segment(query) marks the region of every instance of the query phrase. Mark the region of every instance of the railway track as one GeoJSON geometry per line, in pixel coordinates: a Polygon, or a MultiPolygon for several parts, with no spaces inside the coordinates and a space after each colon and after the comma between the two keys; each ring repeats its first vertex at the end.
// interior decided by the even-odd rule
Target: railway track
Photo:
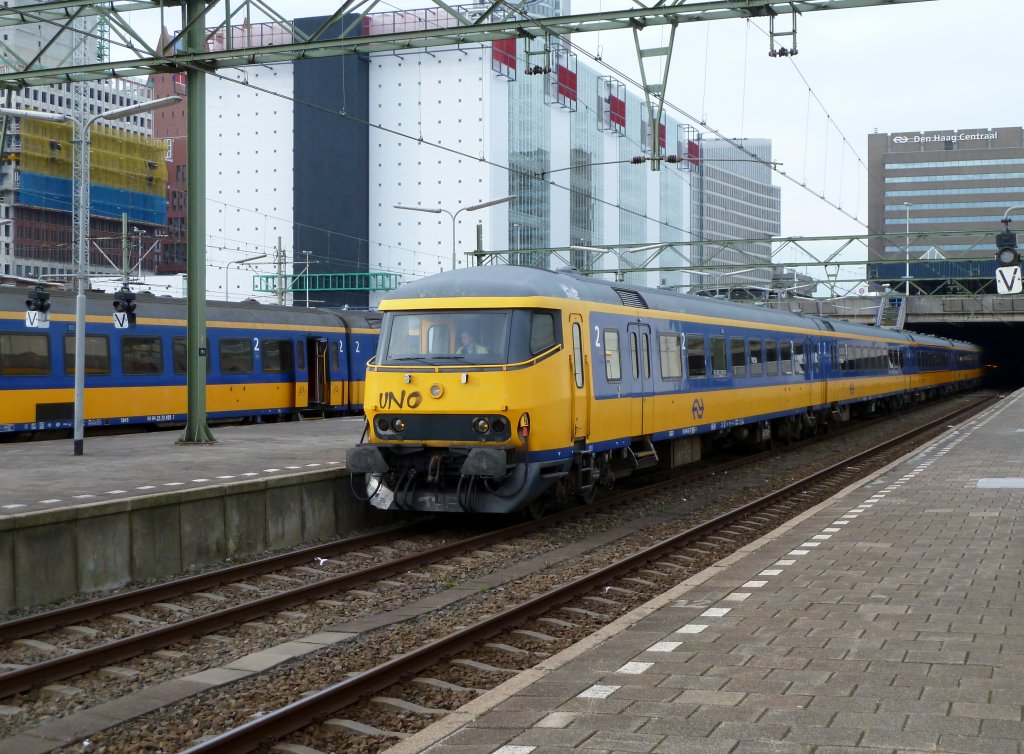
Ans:
{"type": "MultiPolygon", "coordinates": [[[[796,498],[785,503],[760,499],[760,521],[737,523],[737,517],[752,514],[733,511],[658,544],[632,548],[641,550],[559,587],[539,591],[508,610],[487,609],[489,615],[482,620],[458,619],[468,627],[450,633],[444,640],[424,644],[416,631],[401,647],[401,657],[363,664],[352,663],[341,673],[350,676],[287,706],[286,711],[273,712],[202,744],[195,751],[249,751],[260,742],[280,737],[329,715],[330,711],[351,705],[437,662],[437,658],[462,651],[543,613],[561,609],[560,617],[549,617],[542,627],[563,629],[569,643],[619,611],[618,606],[610,614],[591,609],[594,601],[586,602],[586,593],[602,587],[633,592],[641,603],[660,587],[657,574],[678,581],[678,568],[699,569],[721,556],[719,551],[760,536],[765,527],[772,528],[793,510],[832,493],[824,487],[810,494],[807,484],[821,485],[820,473],[818,482],[805,481],[796,498]],[[663,565],[645,569],[644,575],[632,576],[628,588],[610,583],[655,561],[663,565]],[[583,600],[582,606],[564,613],[564,605],[573,600],[583,600]]],[[[0,697],[16,693],[109,664],[159,646],[164,647],[194,635],[207,633],[360,586],[385,581],[390,577],[432,565],[442,568],[464,554],[472,559],[487,548],[498,549],[541,528],[568,526],[582,514],[593,517],[595,508],[569,510],[538,523],[526,523],[456,541],[298,587],[134,636],[0,676],[0,697]]],[[[437,671],[418,687],[424,701],[437,706],[402,707],[402,701],[379,701],[365,706],[369,723],[359,723],[357,714],[349,727],[341,726],[345,736],[352,736],[353,750],[378,750],[365,741],[378,734],[383,742],[406,733],[389,720],[393,715],[431,718],[447,706],[457,706],[475,693],[475,689],[495,684],[489,672],[469,664],[471,683],[465,686],[467,673],[454,677],[464,682],[445,681],[437,671]],[[410,709],[436,710],[411,714],[410,709]],[[437,701],[447,693],[451,699],[437,701]]],[[[309,562],[315,558],[328,557],[327,551],[319,548],[287,555],[275,565],[269,560],[229,569],[230,574],[215,573],[110,599],[105,606],[85,605],[80,609],[101,616],[102,611],[169,598],[172,590],[186,584],[189,589],[205,589],[239,576],[246,578],[275,569],[309,562]],[[119,604],[115,599],[136,600],[119,604]]],[[[65,626],[77,621],[71,609],[0,625],[0,637],[27,636],[51,618],[65,626]]],[[[519,661],[544,656],[549,649],[546,638],[536,639],[518,655],[513,643],[496,642],[486,653],[505,657],[511,653],[519,661]]],[[[411,533],[405,529],[332,546],[336,548],[374,547],[383,536],[400,537],[411,533]]],[[[952,420],[948,415],[930,423],[932,430],[952,420]]],[[[722,467],[703,470],[702,475],[727,473],[722,467]]],[[[842,462],[844,474],[855,473],[850,461],[842,462]]],[[[604,509],[613,508],[619,501],[612,498],[603,503],[604,509]]],[[[623,496],[634,499],[642,492],[634,489],[623,496]]],[[[539,551],[533,559],[543,561],[546,555],[539,551]]],[[[831,482],[844,487],[848,479],[831,482]]],[[[411,724],[422,728],[422,718],[411,724]]],[[[389,642],[387,652],[396,653],[389,642]]],[[[607,554],[596,557],[608,561],[607,554]]]]}
{"type": "MultiPolygon", "coordinates": [[[[967,408],[943,417],[823,469],[750,502],[482,620],[345,679],[297,701],[189,748],[184,754],[244,754],[314,725],[318,730],[304,740],[330,739],[331,750],[355,751],[364,749],[367,738],[384,743],[402,738],[406,732],[359,721],[361,717],[376,721],[400,715],[403,699],[388,689],[422,673],[436,681],[435,688],[444,688],[445,665],[461,652],[479,653],[479,647],[491,639],[491,646],[514,646],[501,641],[521,626],[581,599],[614,589],[619,598],[636,591],[633,584],[622,585],[622,579],[643,570],[646,577],[657,572],[678,582],[681,576],[675,568],[666,574],[657,568],[689,563],[694,573],[759,537],[901,455],[923,435],[977,409],[967,408]],[[370,703],[345,712],[345,718],[331,717],[341,710],[369,699],[370,703]]],[[[406,700],[406,712],[416,710],[421,722],[428,723],[445,712],[445,707],[428,707],[406,700]]],[[[520,646],[520,657],[527,657],[536,650],[520,646]]],[[[557,625],[558,618],[551,618],[551,625],[557,625]]]]}

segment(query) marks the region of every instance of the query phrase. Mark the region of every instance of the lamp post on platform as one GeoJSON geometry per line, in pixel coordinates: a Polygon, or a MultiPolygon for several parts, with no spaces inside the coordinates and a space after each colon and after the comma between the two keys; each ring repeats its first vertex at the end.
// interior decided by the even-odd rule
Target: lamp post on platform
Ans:
{"type": "Polygon", "coordinates": [[[456,253],[456,219],[459,214],[466,211],[475,211],[492,206],[512,201],[517,198],[515,194],[508,196],[473,205],[463,207],[453,212],[443,208],[430,208],[410,206],[396,204],[392,206],[397,209],[416,211],[438,214],[446,214],[451,218],[452,224],[452,270],[456,269],[457,256],[456,253]]]}

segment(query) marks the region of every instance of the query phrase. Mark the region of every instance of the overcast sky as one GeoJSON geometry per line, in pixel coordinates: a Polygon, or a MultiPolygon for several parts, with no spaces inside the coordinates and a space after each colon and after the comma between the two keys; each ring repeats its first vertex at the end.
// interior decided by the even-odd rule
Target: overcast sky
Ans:
{"type": "MultiPolygon", "coordinates": [[[[866,233],[867,133],[880,132],[994,128],[1024,125],[1024,56],[1019,41],[1024,30],[1024,0],[933,0],[889,6],[811,12],[798,18],[797,57],[769,58],[768,22],[735,20],[682,24],[676,34],[667,101],[728,137],[771,138],[774,158],[797,184],[777,175],[776,182],[782,189],[782,234],[806,236],[866,233]],[[816,197],[821,194],[859,218],[859,223],[816,197]],[[796,185],[806,182],[809,192],[796,185]]],[[[595,53],[600,48],[603,60],[628,77],[640,80],[631,31],[578,34],[573,41],[595,53]]],[[[331,13],[339,4],[333,0],[271,0],[271,6],[293,17],[331,13]]],[[[627,0],[572,0],[575,13],[628,7],[627,0]]],[[[158,34],[157,18],[150,12],[133,13],[133,23],[149,37],[158,34]]],[[[652,27],[642,32],[642,45],[652,48],[667,39],[667,27],[652,27]]],[[[427,2],[397,0],[377,5],[378,10],[427,7],[427,2]]],[[[775,31],[790,29],[789,17],[778,18],[775,31]]],[[[678,110],[672,117],[689,122],[678,110]]]]}

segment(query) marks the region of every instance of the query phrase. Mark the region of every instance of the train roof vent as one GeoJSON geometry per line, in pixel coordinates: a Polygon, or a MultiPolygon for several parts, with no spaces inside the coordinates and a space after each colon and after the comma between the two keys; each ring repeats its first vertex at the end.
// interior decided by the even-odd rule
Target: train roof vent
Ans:
{"type": "Polygon", "coordinates": [[[639,292],[633,290],[617,288],[613,288],[618,295],[623,305],[636,308],[649,308],[646,302],[639,292]]]}

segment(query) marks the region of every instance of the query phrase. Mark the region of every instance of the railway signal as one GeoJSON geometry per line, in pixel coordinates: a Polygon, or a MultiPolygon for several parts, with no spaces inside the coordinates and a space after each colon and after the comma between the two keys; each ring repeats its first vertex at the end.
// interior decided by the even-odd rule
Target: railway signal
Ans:
{"type": "Polygon", "coordinates": [[[136,326],[136,294],[125,285],[120,290],[115,293],[113,304],[112,304],[115,311],[114,318],[114,324],[116,329],[123,329],[136,326]]]}
{"type": "Polygon", "coordinates": [[[995,238],[997,250],[996,255],[996,260],[1000,267],[1018,266],[1020,262],[1020,258],[1016,234],[1008,229],[1008,224],[1006,224],[1004,231],[997,233],[995,238]]]}
{"type": "Polygon", "coordinates": [[[26,300],[26,326],[36,328],[44,328],[48,327],[48,314],[51,304],[49,300],[50,294],[38,284],[26,300]]]}

